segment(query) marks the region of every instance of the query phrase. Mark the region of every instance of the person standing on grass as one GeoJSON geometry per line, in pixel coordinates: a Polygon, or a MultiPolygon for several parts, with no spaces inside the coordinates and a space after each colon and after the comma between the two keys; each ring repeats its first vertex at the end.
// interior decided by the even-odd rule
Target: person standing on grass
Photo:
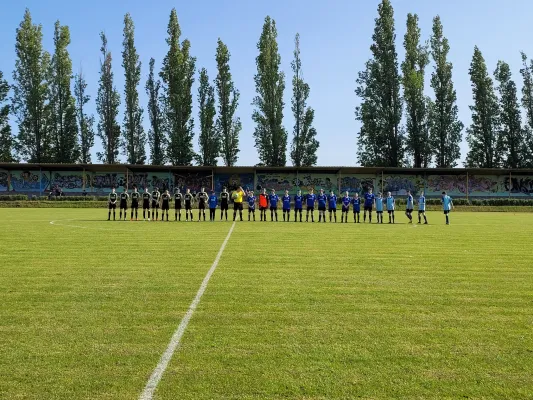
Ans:
{"type": "Polygon", "coordinates": [[[441,201],[443,205],[443,210],[446,217],[446,225],[449,225],[449,215],[452,209],[454,208],[452,199],[450,196],[449,197],[445,191],[443,191],[441,201]]]}
{"type": "Polygon", "coordinates": [[[389,220],[389,224],[393,223],[394,225],[395,221],[395,217],[394,213],[395,209],[395,200],[390,191],[389,193],[388,191],[386,201],[386,205],[388,213],[389,220]]]}
{"type": "Polygon", "coordinates": [[[198,207],[199,211],[198,216],[198,222],[202,221],[201,220],[202,215],[204,223],[206,219],[205,215],[205,212],[206,204],[208,200],[208,196],[206,192],[205,193],[205,188],[201,188],[201,192],[197,193],[198,203],[198,207]]]}
{"type": "Polygon", "coordinates": [[[356,191],[352,200],[353,209],[354,219],[354,223],[360,223],[360,214],[361,198],[360,200],[359,195],[356,191]]]}
{"type": "Polygon", "coordinates": [[[186,220],[188,223],[189,219],[189,213],[190,215],[191,221],[193,221],[193,218],[192,205],[194,201],[194,195],[190,193],[190,189],[188,188],[187,187],[186,192],[186,193],[184,197],[185,206],[186,220]]]}
{"type": "Polygon", "coordinates": [[[215,190],[211,190],[211,193],[208,200],[210,213],[210,221],[213,222],[215,221],[216,216],[215,216],[218,203],[218,198],[215,194],[215,190]]]}
{"type": "Polygon", "coordinates": [[[369,188],[367,193],[364,196],[364,222],[366,222],[366,215],[368,211],[369,217],[369,223],[373,222],[372,221],[372,213],[373,207],[375,203],[375,196],[373,193],[373,189],[369,188]]]}
{"type": "Polygon", "coordinates": [[[410,191],[408,189],[407,193],[406,204],[406,211],[405,213],[409,220],[409,224],[412,224],[412,213],[414,209],[414,200],[412,195],[410,191]]]}
{"type": "Polygon", "coordinates": [[[325,194],[323,189],[320,189],[320,192],[317,198],[319,215],[319,221],[320,223],[323,217],[323,222],[327,222],[325,220],[327,199],[327,195],[325,194]]]}
{"type": "Polygon", "coordinates": [[[348,222],[349,208],[352,200],[349,196],[349,192],[347,190],[344,197],[341,200],[342,204],[341,223],[345,222],[347,223],[348,222]]]}
{"type": "Polygon", "coordinates": [[[254,223],[256,219],[255,214],[255,208],[256,198],[253,191],[249,191],[247,195],[248,211],[248,221],[252,220],[251,219],[252,214],[254,223]]]}
{"type": "Polygon", "coordinates": [[[129,197],[127,190],[127,187],[124,187],[123,193],[120,194],[120,220],[122,220],[122,214],[124,210],[124,220],[126,220],[127,216],[127,209],[129,197]]]}
{"type": "Polygon", "coordinates": [[[328,204],[329,218],[329,222],[332,222],[332,214],[333,212],[335,224],[337,220],[336,218],[337,204],[337,197],[332,189],[328,198],[328,204]]]}
{"type": "Polygon", "coordinates": [[[279,197],[276,193],[275,189],[272,189],[271,193],[268,200],[269,200],[271,216],[271,222],[273,222],[275,216],[276,223],[278,220],[278,215],[277,206],[279,201],[279,197]]]}
{"type": "Polygon", "coordinates": [[[228,216],[229,202],[230,196],[228,192],[227,191],[226,187],[224,187],[220,195],[221,207],[221,222],[225,214],[225,218],[227,222],[228,216]]]}
{"type": "Polygon", "coordinates": [[[237,190],[234,192],[232,197],[234,202],[234,208],[233,221],[237,220],[236,219],[237,213],[239,211],[240,221],[243,221],[243,202],[245,194],[242,187],[240,185],[237,190]]]}
{"type": "Polygon", "coordinates": [[[377,219],[377,223],[383,223],[383,200],[382,193],[380,192],[375,200],[376,208],[377,219]]]}
{"type": "Polygon", "coordinates": [[[181,221],[181,212],[182,206],[183,196],[178,187],[176,187],[174,191],[174,195],[175,215],[175,221],[181,221]]]}
{"type": "Polygon", "coordinates": [[[282,198],[282,202],[283,208],[282,210],[283,214],[283,220],[287,222],[289,222],[290,218],[290,214],[291,198],[288,189],[287,191],[286,189],[285,194],[282,198]]]}
{"type": "Polygon", "coordinates": [[[159,206],[161,193],[159,191],[157,187],[155,187],[153,191],[151,196],[152,202],[151,206],[152,210],[152,218],[153,222],[158,220],[159,210],[159,206]]]}
{"type": "Polygon", "coordinates": [[[113,187],[111,192],[108,197],[108,221],[110,221],[111,215],[111,210],[113,214],[113,220],[115,220],[116,208],[116,203],[118,198],[118,194],[116,192],[115,188],[113,187]]]}
{"type": "Polygon", "coordinates": [[[297,222],[297,217],[299,212],[300,219],[300,222],[302,222],[302,217],[303,201],[303,197],[300,189],[297,193],[294,197],[295,211],[295,218],[294,222],[297,222]]]}
{"type": "Polygon", "coordinates": [[[426,203],[425,194],[426,193],[422,192],[418,200],[418,222],[420,225],[421,221],[421,216],[423,216],[424,220],[424,224],[428,224],[426,215],[425,210],[426,212],[426,203]]]}
{"type": "Polygon", "coordinates": [[[165,213],[166,215],[166,220],[168,223],[169,219],[169,212],[170,206],[171,196],[168,190],[165,190],[163,194],[161,196],[161,201],[162,217],[161,221],[164,222],[165,218],[165,213]]]}
{"type": "Polygon", "coordinates": [[[263,188],[262,193],[260,193],[259,198],[260,217],[260,221],[265,221],[266,223],[266,213],[268,206],[268,195],[266,189],[267,188],[263,188]]]}
{"type": "Polygon", "coordinates": [[[151,195],[148,188],[149,187],[145,187],[145,191],[142,196],[143,202],[143,220],[146,220],[146,218],[150,219],[150,207],[151,195]],[[145,215],[148,214],[147,216],[145,215]]]}
{"type": "Polygon", "coordinates": [[[311,214],[311,221],[314,222],[314,211],[316,200],[316,196],[314,193],[314,189],[311,188],[309,192],[306,196],[306,203],[307,207],[306,222],[308,222],[309,218],[309,214],[311,214]]]}
{"type": "Polygon", "coordinates": [[[131,197],[132,200],[131,205],[131,218],[132,222],[135,214],[135,220],[138,220],[138,214],[139,202],[140,194],[137,189],[137,187],[134,183],[133,187],[133,191],[131,197]]]}

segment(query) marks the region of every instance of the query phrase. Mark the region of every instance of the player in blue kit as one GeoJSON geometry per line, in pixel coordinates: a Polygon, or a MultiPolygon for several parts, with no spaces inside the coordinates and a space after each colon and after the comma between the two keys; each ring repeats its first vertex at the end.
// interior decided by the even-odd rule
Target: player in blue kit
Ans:
{"type": "Polygon", "coordinates": [[[331,190],[330,194],[328,197],[328,205],[329,217],[329,221],[332,222],[332,214],[333,212],[335,224],[337,220],[336,218],[337,204],[337,196],[335,195],[333,190],[331,190]]]}
{"type": "Polygon", "coordinates": [[[341,200],[342,204],[341,223],[346,222],[347,224],[348,220],[349,207],[350,205],[352,200],[349,196],[349,192],[347,190],[344,197],[341,200]]]}
{"type": "Polygon", "coordinates": [[[369,188],[367,193],[364,196],[364,222],[366,222],[366,215],[368,211],[369,217],[369,223],[373,222],[372,221],[372,210],[375,203],[375,196],[373,193],[373,189],[369,188]]]}
{"type": "Polygon", "coordinates": [[[448,196],[446,192],[442,192],[442,196],[441,201],[443,205],[443,210],[446,217],[446,225],[449,225],[449,214],[453,208],[453,204],[452,197],[448,196]]]}
{"type": "Polygon", "coordinates": [[[409,224],[412,224],[412,213],[414,209],[414,200],[412,195],[410,191],[408,189],[407,193],[406,204],[406,210],[405,214],[408,218],[409,220],[409,224]]]}
{"type": "Polygon", "coordinates": [[[278,217],[277,206],[279,201],[279,197],[276,193],[275,189],[272,189],[272,191],[269,197],[269,201],[271,214],[271,222],[274,221],[274,215],[275,217],[276,222],[278,221],[278,217]]]}
{"type": "Polygon", "coordinates": [[[283,211],[283,220],[287,222],[289,222],[290,218],[290,214],[291,198],[288,189],[287,191],[286,189],[285,194],[282,198],[282,202],[283,208],[282,213],[283,211]]]}
{"type": "Polygon", "coordinates": [[[319,216],[319,221],[320,223],[323,217],[324,224],[326,221],[326,216],[325,218],[326,213],[327,195],[325,194],[323,189],[320,189],[320,193],[317,197],[319,216]]]}
{"type": "Polygon", "coordinates": [[[215,215],[218,203],[218,198],[215,194],[215,190],[211,190],[208,200],[208,202],[210,213],[210,221],[213,222],[215,221],[215,215]]]}
{"type": "Polygon", "coordinates": [[[302,222],[302,218],[303,200],[304,200],[300,189],[294,197],[295,211],[295,218],[294,222],[297,222],[297,217],[299,213],[300,218],[300,222],[302,222]]]}
{"type": "Polygon", "coordinates": [[[395,221],[395,217],[394,213],[395,209],[395,200],[393,196],[392,197],[391,192],[387,192],[386,205],[389,218],[389,224],[394,223],[395,221]]]}
{"type": "Polygon", "coordinates": [[[257,220],[256,219],[255,214],[255,208],[256,198],[253,191],[249,191],[247,195],[248,211],[248,221],[250,221],[251,217],[252,214],[253,216],[253,221],[257,220]]]}
{"type": "Polygon", "coordinates": [[[316,196],[313,189],[312,188],[306,196],[306,202],[307,208],[306,221],[307,223],[309,219],[309,215],[311,212],[311,221],[314,222],[314,211],[316,200],[316,196]]]}
{"type": "Polygon", "coordinates": [[[358,193],[356,192],[353,197],[352,200],[354,219],[354,223],[360,223],[360,212],[361,200],[359,197],[358,193]]]}
{"type": "Polygon", "coordinates": [[[375,199],[376,209],[377,219],[377,223],[383,223],[383,199],[381,191],[375,199]]]}
{"type": "Polygon", "coordinates": [[[421,216],[423,216],[424,220],[424,224],[428,224],[427,219],[425,212],[426,208],[426,203],[425,194],[426,193],[422,192],[418,200],[418,222],[420,225],[421,221],[421,216]]]}

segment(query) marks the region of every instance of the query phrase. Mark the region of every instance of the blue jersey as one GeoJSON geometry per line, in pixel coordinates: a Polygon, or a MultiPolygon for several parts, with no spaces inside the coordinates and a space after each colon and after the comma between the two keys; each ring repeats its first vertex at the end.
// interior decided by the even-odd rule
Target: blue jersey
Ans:
{"type": "Polygon", "coordinates": [[[365,199],[364,204],[365,207],[372,207],[375,199],[375,195],[372,193],[366,193],[364,196],[365,199]]]}
{"type": "Polygon", "coordinates": [[[418,207],[420,211],[425,211],[426,205],[426,201],[424,196],[420,196],[418,202],[418,207]]]}
{"type": "Polygon", "coordinates": [[[269,197],[269,201],[271,209],[272,208],[276,208],[279,200],[279,198],[277,194],[271,194],[269,197]]]}
{"type": "Polygon", "coordinates": [[[442,197],[443,209],[445,211],[450,211],[451,209],[452,200],[450,196],[446,195],[442,197]]]}
{"type": "Polygon", "coordinates": [[[318,198],[318,206],[321,207],[326,207],[327,197],[325,194],[319,194],[317,200],[318,198]]]}
{"type": "Polygon", "coordinates": [[[352,200],[353,207],[353,211],[356,212],[360,212],[361,199],[359,197],[355,198],[355,196],[352,200]]]}
{"type": "Polygon", "coordinates": [[[247,199],[248,205],[250,210],[251,209],[255,209],[256,196],[248,196],[247,199]]]}
{"type": "Polygon", "coordinates": [[[314,194],[307,194],[306,199],[306,203],[308,207],[314,207],[316,200],[316,195],[314,194]]]}
{"type": "Polygon", "coordinates": [[[414,204],[413,206],[414,200],[412,195],[408,195],[406,203],[406,209],[410,210],[414,209],[414,204]]]}
{"type": "Polygon", "coordinates": [[[382,197],[378,197],[375,199],[376,205],[376,211],[381,212],[383,212],[383,199],[382,197]]]}
{"type": "Polygon", "coordinates": [[[386,198],[386,201],[387,211],[393,211],[395,208],[395,200],[393,196],[390,196],[386,198]]]}
{"type": "Polygon", "coordinates": [[[291,201],[291,197],[288,195],[284,195],[282,199],[283,205],[283,210],[290,210],[291,201]]]}
{"type": "Polygon", "coordinates": [[[216,208],[218,204],[218,198],[217,196],[213,194],[214,195],[210,195],[208,200],[209,208],[216,208]]]}
{"type": "Polygon", "coordinates": [[[348,209],[351,203],[351,198],[347,196],[346,196],[342,198],[342,200],[343,208],[348,209]]]}
{"type": "Polygon", "coordinates": [[[337,196],[334,194],[328,196],[328,200],[329,208],[332,209],[336,209],[337,205],[337,196]]]}
{"type": "Polygon", "coordinates": [[[295,209],[301,210],[303,205],[303,196],[299,195],[295,195],[297,196],[294,196],[295,209]]]}

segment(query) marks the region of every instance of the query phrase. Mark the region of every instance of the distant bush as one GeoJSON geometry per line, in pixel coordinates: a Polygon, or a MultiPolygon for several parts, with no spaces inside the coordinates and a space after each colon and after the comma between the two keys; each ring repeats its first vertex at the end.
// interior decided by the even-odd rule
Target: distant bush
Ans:
{"type": "Polygon", "coordinates": [[[0,195],[0,201],[26,201],[28,200],[28,196],[26,195],[0,195]]]}

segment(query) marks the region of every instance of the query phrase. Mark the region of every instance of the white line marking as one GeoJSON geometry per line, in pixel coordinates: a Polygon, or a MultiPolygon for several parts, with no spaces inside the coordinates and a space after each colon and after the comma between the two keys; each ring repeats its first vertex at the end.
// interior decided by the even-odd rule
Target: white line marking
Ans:
{"type": "Polygon", "coordinates": [[[234,221],[211,267],[204,278],[200,287],[187,312],[181,321],[178,327],[172,336],[170,341],[166,349],[150,377],[142,393],[139,397],[139,400],[151,400],[158,385],[174,353],[179,346],[184,333],[192,316],[200,301],[202,296],[206,289],[212,275],[216,269],[225,248],[227,244],[235,226],[235,222],[234,221]]]}

